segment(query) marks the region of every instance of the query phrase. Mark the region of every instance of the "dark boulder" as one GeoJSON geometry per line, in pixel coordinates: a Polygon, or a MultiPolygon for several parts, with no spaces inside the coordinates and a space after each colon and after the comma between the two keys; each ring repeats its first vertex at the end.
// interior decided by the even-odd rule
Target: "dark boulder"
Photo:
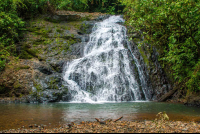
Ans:
{"type": "Polygon", "coordinates": [[[189,106],[193,106],[200,107],[200,96],[192,95],[187,98],[187,102],[185,103],[184,104],[184,105],[189,106]]]}

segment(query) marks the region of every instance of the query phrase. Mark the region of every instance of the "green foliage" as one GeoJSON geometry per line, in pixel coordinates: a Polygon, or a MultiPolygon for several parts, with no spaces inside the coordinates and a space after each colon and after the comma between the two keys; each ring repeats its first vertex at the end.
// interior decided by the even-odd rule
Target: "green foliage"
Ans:
{"type": "Polygon", "coordinates": [[[120,0],[60,0],[58,6],[57,4],[57,9],[65,10],[76,11],[98,12],[102,12],[111,14],[122,13],[122,11],[123,7],[119,1],[120,0]]]}
{"type": "Polygon", "coordinates": [[[117,14],[121,14],[123,10],[124,7],[120,1],[121,0],[102,0],[102,4],[97,4],[99,5],[96,11],[105,12],[103,13],[114,14],[112,15],[117,14]]]}
{"type": "Polygon", "coordinates": [[[0,15],[0,23],[1,33],[0,31],[1,38],[0,36],[1,45],[5,46],[9,46],[13,44],[18,40],[19,34],[19,30],[22,30],[22,28],[24,25],[24,23],[16,14],[12,13],[1,12],[0,15]]]}
{"type": "Polygon", "coordinates": [[[20,31],[23,30],[24,24],[24,22],[19,18],[15,9],[16,6],[14,4],[12,0],[5,0],[5,1],[0,3],[0,71],[4,69],[7,58],[9,56],[14,53],[15,53],[16,50],[14,49],[16,48],[15,43],[18,42],[21,34],[20,31]]]}
{"type": "Polygon", "coordinates": [[[87,5],[88,1],[89,0],[72,0],[74,1],[71,0],[72,6],[72,8],[76,11],[87,11],[88,7],[88,3],[87,5]]]}
{"type": "Polygon", "coordinates": [[[27,18],[31,19],[30,18],[35,16],[36,14],[43,13],[47,11],[47,3],[46,5],[47,0],[12,0],[17,2],[15,2],[17,6],[16,8],[17,14],[18,12],[19,17],[27,18]]]}
{"type": "Polygon", "coordinates": [[[194,70],[191,74],[190,78],[186,84],[187,84],[189,89],[191,90],[189,91],[199,91],[200,89],[200,59],[199,62],[195,65],[194,70]]]}
{"type": "Polygon", "coordinates": [[[71,0],[66,0],[64,1],[65,0],[61,1],[57,8],[59,9],[72,11],[73,10],[71,4],[72,4],[71,0]]]}
{"type": "Polygon", "coordinates": [[[133,0],[121,0],[122,3],[126,5],[125,11],[127,20],[127,25],[131,25],[135,27],[134,31],[142,31],[145,38],[148,42],[154,45],[158,48],[164,49],[164,53],[160,54],[161,59],[165,66],[167,63],[170,67],[169,73],[170,71],[174,77],[174,81],[180,82],[188,78],[188,83],[185,88],[189,88],[194,91],[199,91],[199,70],[195,68],[199,68],[200,46],[200,1],[194,0],[133,0]]]}
{"type": "Polygon", "coordinates": [[[63,10],[78,11],[88,11],[89,8],[88,3],[90,0],[60,0],[57,6],[57,9],[63,10]]]}
{"type": "Polygon", "coordinates": [[[5,60],[1,60],[0,58],[0,71],[4,69],[6,61],[5,60]]]}

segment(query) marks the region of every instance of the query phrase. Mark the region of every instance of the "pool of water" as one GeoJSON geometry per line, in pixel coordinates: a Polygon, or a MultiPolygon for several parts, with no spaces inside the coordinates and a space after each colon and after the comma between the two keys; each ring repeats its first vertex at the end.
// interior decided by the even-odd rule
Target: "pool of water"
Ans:
{"type": "Polygon", "coordinates": [[[94,104],[86,103],[64,103],[59,103],[35,104],[17,104],[13,103],[5,104],[0,104],[0,130],[13,129],[21,128],[23,126],[26,128],[28,128],[30,124],[34,124],[41,125],[41,124],[46,125],[47,128],[58,127],[67,124],[71,122],[79,123],[82,121],[95,121],[95,118],[99,118],[103,120],[108,119],[116,119],[123,116],[122,120],[142,120],[146,119],[147,120],[155,120],[157,112],[166,112],[170,120],[191,121],[200,121],[200,108],[194,107],[188,107],[181,104],[168,103],[148,102],[132,102],[110,103],[92,103],[94,104]]]}

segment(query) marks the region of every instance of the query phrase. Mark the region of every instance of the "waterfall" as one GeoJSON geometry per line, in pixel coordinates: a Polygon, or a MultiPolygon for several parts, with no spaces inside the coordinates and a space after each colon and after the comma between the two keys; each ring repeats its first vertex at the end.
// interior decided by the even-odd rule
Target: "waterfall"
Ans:
{"type": "Polygon", "coordinates": [[[101,22],[97,22],[94,26],[90,35],[89,41],[84,48],[84,54],[82,58],[76,59],[73,60],[66,65],[66,70],[64,73],[64,79],[66,82],[68,87],[68,91],[71,97],[69,101],[78,102],[94,102],[117,101],[128,101],[149,100],[148,96],[146,93],[146,89],[141,88],[144,84],[144,77],[141,71],[140,66],[133,54],[132,54],[135,62],[140,79],[142,85],[139,84],[137,79],[134,73],[135,70],[131,69],[131,63],[128,54],[129,48],[124,47],[123,42],[124,40],[128,41],[127,39],[126,30],[125,26],[120,25],[119,23],[123,23],[124,19],[119,16],[112,16],[107,19],[101,22]]]}

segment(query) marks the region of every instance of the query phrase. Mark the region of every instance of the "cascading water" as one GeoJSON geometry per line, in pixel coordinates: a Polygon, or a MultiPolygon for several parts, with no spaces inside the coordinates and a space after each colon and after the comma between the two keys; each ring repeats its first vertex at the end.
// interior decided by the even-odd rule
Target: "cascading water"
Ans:
{"type": "MultiPolygon", "coordinates": [[[[149,100],[148,96],[138,83],[134,74],[134,70],[131,69],[131,64],[128,55],[128,49],[124,47],[123,42],[125,39],[127,42],[126,32],[126,28],[118,23],[124,22],[123,18],[119,16],[112,16],[102,22],[96,23],[90,35],[90,39],[84,49],[84,54],[82,58],[76,59],[72,61],[67,64],[66,69],[64,76],[64,80],[66,81],[69,91],[71,101],[78,102],[88,102],[122,101],[128,101],[149,100]]],[[[142,81],[144,76],[142,76],[141,70],[138,70],[140,76],[142,81]]],[[[134,63],[138,65],[137,59],[133,57],[136,62],[134,63]]],[[[136,66],[139,68],[139,65],[136,66]]]]}

